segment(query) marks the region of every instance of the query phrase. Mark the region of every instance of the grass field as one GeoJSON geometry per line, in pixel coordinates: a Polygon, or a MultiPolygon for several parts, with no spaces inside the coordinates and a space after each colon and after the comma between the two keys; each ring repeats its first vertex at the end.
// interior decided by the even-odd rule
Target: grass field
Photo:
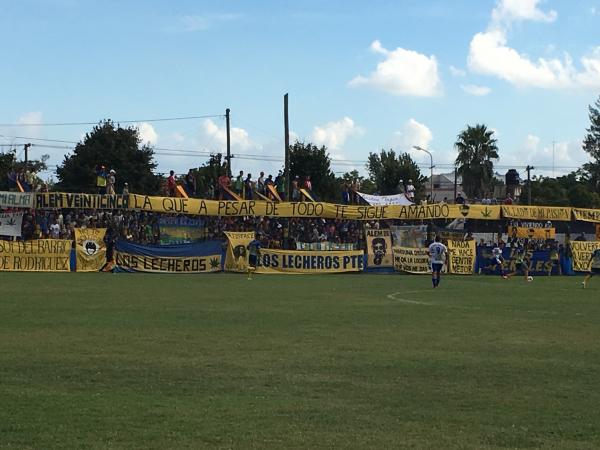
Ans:
{"type": "Polygon", "coordinates": [[[486,449],[521,448],[600,449],[600,277],[581,290],[580,278],[536,277],[533,283],[489,277],[445,277],[439,290],[431,290],[428,276],[331,275],[327,276],[256,276],[250,281],[239,275],[45,274],[1,273],[0,326],[0,447],[17,449],[84,448],[273,448],[347,448],[486,449]]]}

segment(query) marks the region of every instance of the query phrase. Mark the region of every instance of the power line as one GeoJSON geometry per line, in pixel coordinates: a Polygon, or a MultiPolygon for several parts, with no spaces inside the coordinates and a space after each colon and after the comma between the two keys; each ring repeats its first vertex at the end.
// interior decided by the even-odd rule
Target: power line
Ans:
{"type": "MultiPolygon", "coordinates": [[[[113,123],[123,124],[128,123],[152,122],[176,121],[223,117],[223,114],[209,114],[211,115],[191,116],[164,118],[150,119],[126,120],[109,120],[113,123]]],[[[72,122],[50,123],[24,123],[4,124],[0,124],[0,127],[15,127],[38,126],[70,126],[93,125],[98,125],[101,121],[95,122],[72,122]]]]}

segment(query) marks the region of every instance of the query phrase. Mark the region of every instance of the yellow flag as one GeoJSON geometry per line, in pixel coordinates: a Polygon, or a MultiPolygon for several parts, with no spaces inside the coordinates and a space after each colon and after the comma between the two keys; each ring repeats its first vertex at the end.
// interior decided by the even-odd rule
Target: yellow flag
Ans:
{"type": "Polygon", "coordinates": [[[75,228],[76,254],[76,272],[92,272],[99,271],[106,262],[106,246],[104,242],[104,238],[106,233],[106,228],[100,228],[96,229],[88,228],[83,229],[75,228]]]}
{"type": "Polygon", "coordinates": [[[225,271],[240,272],[246,272],[248,265],[248,244],[255,239],[255,232],[224,232],[228,239],[228,244],[225,262],[225,271]]]}

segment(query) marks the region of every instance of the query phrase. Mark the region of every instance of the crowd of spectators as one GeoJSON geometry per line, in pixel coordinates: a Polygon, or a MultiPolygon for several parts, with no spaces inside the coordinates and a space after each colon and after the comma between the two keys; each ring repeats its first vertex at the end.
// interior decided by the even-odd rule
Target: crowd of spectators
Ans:
{"type": "MultiPolygon", "coordinates": [[[[310,218],[229,217],[204,216],[200,222],[201,234],[204,240],[226,240],[226,231],[255,231],[265,247],[295,249],[297,242],[310,243],[329,242],[339,244],[352,243],[359,247],[364,244],[364,227],[379,227],[379,222],[365,223],[357,221],[310,218]]],[[[45,239],[74,239],[74,229],[79,228],[107,228],[108,239],[120,239],[147,245],[160,245],[160,220],[161,214],[144,212],[119,210],[110,211],[102,210],[84,210],[64,209],[62,210],[28,210],[24,213],[22,225],[22,240],[45,239]]]]}

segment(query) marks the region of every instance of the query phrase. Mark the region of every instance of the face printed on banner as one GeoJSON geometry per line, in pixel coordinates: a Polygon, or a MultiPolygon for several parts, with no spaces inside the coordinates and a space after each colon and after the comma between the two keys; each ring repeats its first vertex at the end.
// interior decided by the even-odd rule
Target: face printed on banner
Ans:
{"type": "Polygon", "coordinates": [[[246,247],[243,245],[238,245],[233,248],[233,253],[235,258],[237,259],[241,259],[246,257],[246,247]]]}
{"type": "Polygon", "coordinates": [[[387,252],[387,247],[386,242],[384,238],[374,238],[372,241],[372,250],[374,257],[373,261],[375,265],[381,265],[382,261],[385,256],[387,252]]]}
{"type": "Polygon", "coordinates": [[[98,251],[98,247],[95,241],[89,240],[88,240],[83,243],[83,247],[85,250],[86,254],[90,256],[94,255],[98,251]]]}

